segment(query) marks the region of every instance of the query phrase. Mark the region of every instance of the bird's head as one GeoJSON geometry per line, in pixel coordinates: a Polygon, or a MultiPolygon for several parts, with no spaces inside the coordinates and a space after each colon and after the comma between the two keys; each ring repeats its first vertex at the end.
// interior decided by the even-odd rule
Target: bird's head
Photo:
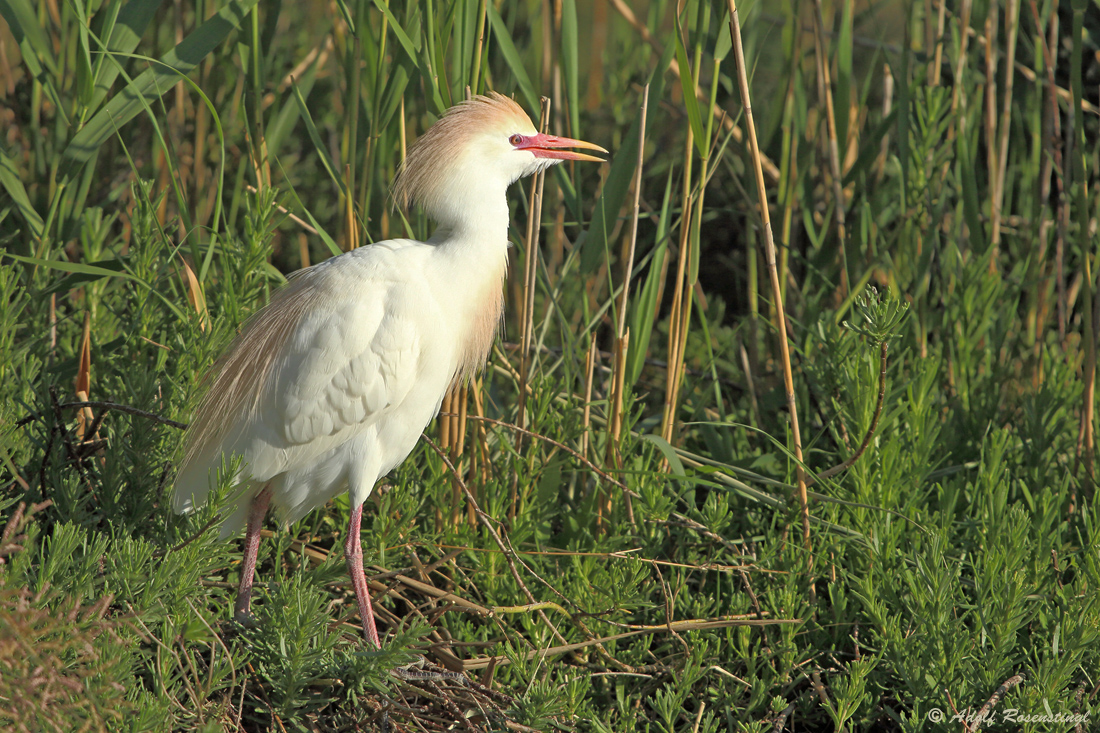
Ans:
{"type": "Polygon", "coordinates": [[[509,185],[519,179],[566,160],[603,161],[597,157],[569,149],[578,148],[608,153],[602,147],[582,141],[539,133],[521,107],[515,101],[491,91],[487,97],[479,95],[453,106],[411,146],[394,185],[394,198],[405,209],[415,202],[441,224],[460,224],[486,206],[496,207],[505,206],[504,193],[509,185]]]}

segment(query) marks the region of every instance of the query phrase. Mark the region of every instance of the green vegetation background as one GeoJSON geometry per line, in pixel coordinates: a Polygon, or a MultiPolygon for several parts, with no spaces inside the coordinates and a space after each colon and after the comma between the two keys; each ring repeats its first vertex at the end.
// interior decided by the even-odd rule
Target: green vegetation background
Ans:
{"type": "Polygon", "coordinates": [[[993,697],[993,730],[1074,730],[1074,723],[1012,722],[1004,713],[1100,717],[1100,539],[1094,438],[1100,5],[1088,0],[748,4],[738,7],[792,353],[794,394],[810,488],[805,536],[776,317],[726,2],[605,0],[230,1],[0,0],[0,727],[13,730],[313,730],[572,729],[597,731],[954,730],[993,697]],[[241,548],[208,530],[218,505],[190,517],[173,516],[165,499],[200,374],[289,271],[376,238],[429,234],[429,222],[394,211],[386,193],[405,146],[468,88],[512,93],[537,118],[540,94],[551,98],[550,129],[612,149],[609,165],[560,167],[546,180],[538,258],[527,262],[528,181],[513,190],[515,261],[508,287],[508,321],[487,372],[466,401],[466,433],[432,425],[448,461],[424,441],[368,502],[362,538],[386,641],[380,654],[362,646],[340,550],[348,515],[346,497],[263,540],[253,629],[228,623],[241,548]],[[623,360],[613,357],[629,238],[643,84],[650,83],[635,264],[624,317],[631,339],[623,360]],[[389,675],[419,655],[478,681],[389,675]],[[612,374],[623,384],[623,426],[615,437],[612,374]]]}

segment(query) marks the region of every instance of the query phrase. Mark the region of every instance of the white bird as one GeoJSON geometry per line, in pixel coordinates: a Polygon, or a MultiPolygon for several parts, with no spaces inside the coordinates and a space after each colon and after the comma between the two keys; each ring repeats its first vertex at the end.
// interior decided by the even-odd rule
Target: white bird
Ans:
{"type": "Polygon", "coordinates": [[[502,287],[507,265],[509,211],[505,191],[517,180],[565,160],[602,160],[567,148],[607,151],[590,143],[538,133],[519,104],[495,92],[456,104],[412,145],[393,188],[399,205],[418,204],[440,226],[427,242],[396,238],[360,248],[298,272],[249,322],[211,372],[208,391],[188,431],[185,454],[175,482],[173,508],[186,513],[205,503],[218,468],[236,454],[242,458],[231,510],[220,525],[223,540],[248,525],[234,616],[247,620],[262,521],[271,504],[288,525],[348,489],[352,511],[344,551],[366,637],[380,648],[363,566],[360,533],[362,506],[378,480],[406,459],[429,421],[437,414],[449,386],[482,368],[503,315],[502,287]]]}

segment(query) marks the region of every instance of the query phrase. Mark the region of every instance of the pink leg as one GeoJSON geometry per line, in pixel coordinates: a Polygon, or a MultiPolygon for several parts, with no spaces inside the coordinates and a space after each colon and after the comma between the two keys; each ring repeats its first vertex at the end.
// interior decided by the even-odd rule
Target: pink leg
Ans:
{"type": "Polygon", "coordinates": [[[368,587],[363,568],[360,532],[362,509],[361,504],[352,511],[345,548],[345,555],[355,594],[361,619],[366,637],[377,648],[381,648],[380,642],[374,619],[373,611],[368,587]]]}
{"type": "Polygon", "coordinates": [[[250,603],[257,560],[259,542],[263,519],[267,511],[272,494],[271,485],[265,485],[261,492],[252,499],[251,503],[245,539],[245,546],[237,597],[234,610],[234,617],[240,623],[246,623],[250,617],[250,603]]]}

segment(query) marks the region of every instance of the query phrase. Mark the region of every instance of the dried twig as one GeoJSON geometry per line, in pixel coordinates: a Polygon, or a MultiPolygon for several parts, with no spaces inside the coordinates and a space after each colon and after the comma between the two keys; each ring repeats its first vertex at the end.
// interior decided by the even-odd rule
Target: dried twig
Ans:
{"type": "MultiPolygon", "coordinates": [[[[619,481],[590,461],[577,451],[562,443],[553,439],[510,423],[482,416],[472,415],[467,415],[468,419],[481,421],[509,429],[550,444],[568,453],[605,480],[615,485],[633,497],[638,498],[638,494],[627,488],[625,484],[619,481]]],[[[441,413],[439,415],[449,415],[454,413],[441,413]]]]}
{"type": "MultiPolygon", "coordinates": [[[[537,601],[524,582],[516,566],[517,559],[514,549],[510,552],[494,526],[492,518],[483,511],[477,503],[475,498],[446,454],[437,444],[424,434],[424,439],[433,450],[438,454],[457,481],[460,488],[465,494],[480,522],[484,526],[503,553],[510,569],[511,573],[530,603],[536,605],[537,601]]],[[[540,608],[537,612],[542,620],[559,640],[565,643],[565,639],[540,608]]]]}
{"type": "Polygon", "coordinates": [[[86,407],[120,412],[144,418],[182,430],[187,429],[187,424],[162,417],[160,415],[130,406],[117,403],[100,401],[77,401],[58,404],[58,409],[81,409],[86,407]]]}
{"type": "Polygon", "coordinates": [[[1018,674],[1011,677],[1001,684],[993,694],[982,707],[971,721],[965,724],[964,730],[968,733],[975,731],[981,726],[986,717],[992,709],[1004,696],[1010,690],[1025,680],[1025,675],[1018,674]]]}

